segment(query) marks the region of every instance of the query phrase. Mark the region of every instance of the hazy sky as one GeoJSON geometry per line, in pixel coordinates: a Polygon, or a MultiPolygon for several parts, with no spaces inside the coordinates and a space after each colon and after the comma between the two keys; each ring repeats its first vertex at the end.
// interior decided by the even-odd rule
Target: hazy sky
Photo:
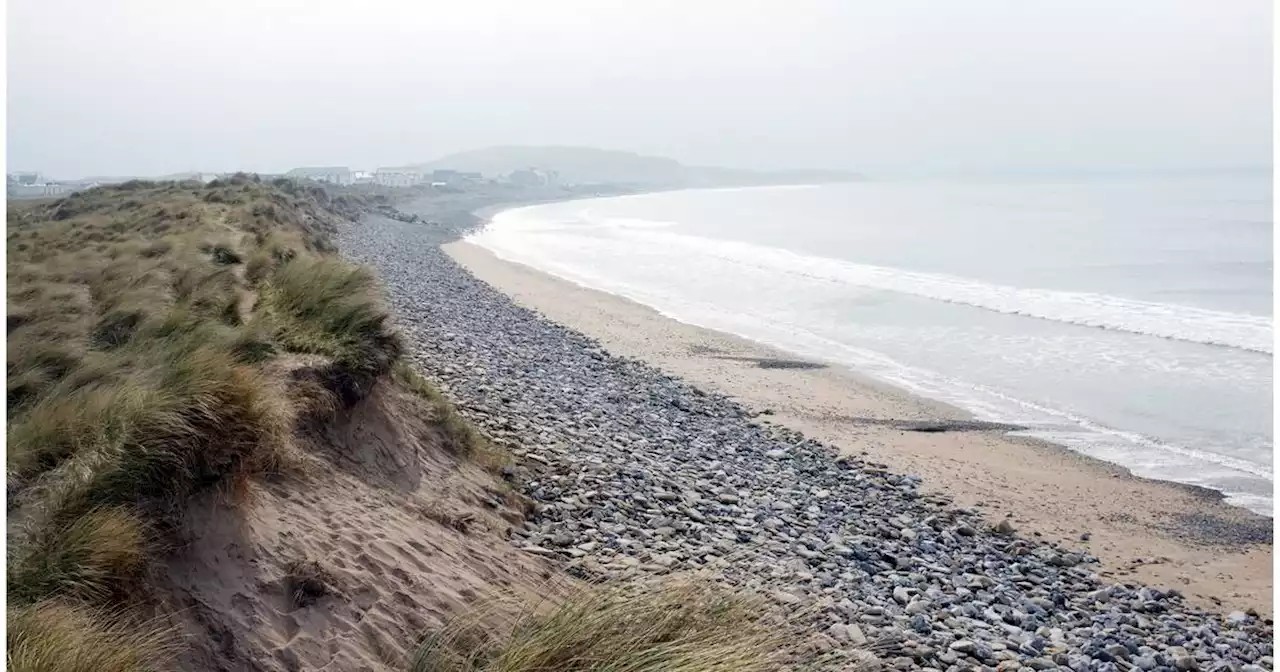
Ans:
{"type": "Polygon", "coordinates": [[[850,0],[808,1],[522,0],[516,1],[12,0],[8,2],[8,169],[36,169],[60,177],[106,174],[154,175],[191,169],[280,171],[299,165],[347,165],[364,168],[426,160],[459,150],[502,144],[588,145],[664,155],[690,163],[754,167],[830,167],[876,173],[1072,169],[1148,169],[1271,164],[1271,13],[1269,0],[850,0]]]}

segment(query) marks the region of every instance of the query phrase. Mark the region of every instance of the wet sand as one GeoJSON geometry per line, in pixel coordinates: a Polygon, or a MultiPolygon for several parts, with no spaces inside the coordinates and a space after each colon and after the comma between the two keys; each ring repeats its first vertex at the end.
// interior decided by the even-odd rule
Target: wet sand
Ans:
{"type": "Polygon", "coordinates": [[[828,367],[752,341],[672,320],[639,303],[576,285],[522,265],[504,261],[469,243],[452,243],[443,249],[474,275],[547,318],[599,339],[610,352],[643,360],[699,386],[726,395],[761,414],[757,420],[791,428],[855,454],[887,464],[895,471],[921,475],[925,490],[948,493],[959,506],[975,507],[993,523],[1008,518],[1022,536],[1038,535],[1099,557],[1103,576],[1116,582],[1138,581],[1163,589],[1179,589],[1193,604],[1225,612],[1252,608],[1269,616],[1272,612],[1272,520],[1225,504],[1211,491],[1134,477],[1121,467],[1080,455],[1050,443],[1009,434],[1005,428],[977,423],[963,410],[919,397],[839,367],[828,367]]]}

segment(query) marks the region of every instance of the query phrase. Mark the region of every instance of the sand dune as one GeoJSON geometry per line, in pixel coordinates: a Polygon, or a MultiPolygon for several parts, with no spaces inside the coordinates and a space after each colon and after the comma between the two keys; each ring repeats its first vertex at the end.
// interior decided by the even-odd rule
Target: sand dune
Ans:
{"type": "Polygon", "coordinates": [[[502,594],[522,596],[537,604],[562,580],[545,560],[520,551],[504,539],[507,526],[523,517],[489,472],[445,452],[436,427],[424,418],[407,393],[386,384],[314,438],[304,480],[256,485],[237,495],[247,516],[234,509],[229,493],[204,497],[191,505],[187,521],[192,541],[168,566],[161,583],[189,636],[190,650],[180,662],[182,669],[345,670],[398,670],[421,635],[464,606],[502,594]]]}

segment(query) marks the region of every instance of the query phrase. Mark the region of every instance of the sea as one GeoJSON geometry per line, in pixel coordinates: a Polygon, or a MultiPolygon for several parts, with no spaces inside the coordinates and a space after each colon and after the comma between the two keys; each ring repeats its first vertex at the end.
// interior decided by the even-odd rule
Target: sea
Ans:
{"type": "Polygon", "coordinates": [[[691,190],[570,201],[505,210],[469,239],[497,255],[585,286],[629,298],[682,322],[727,332],[861,373],[968,410],[979,419],[1025,425],[1026,433],[1128,468],[1136,475],[1217,489],[1233,504],[1273,516],[1273,223],[1270,173],[1232,175],[998,180],[889,180],[823,185],[691,190]]]}

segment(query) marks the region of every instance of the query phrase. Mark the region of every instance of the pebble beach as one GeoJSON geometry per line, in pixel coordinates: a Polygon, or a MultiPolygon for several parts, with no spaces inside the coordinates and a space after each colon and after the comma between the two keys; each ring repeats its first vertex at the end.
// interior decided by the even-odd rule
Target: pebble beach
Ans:
{"type": "MultiPolygon", "coordinates": [[[[480,221],[464,215],[421,224],[372,216],[341,231],[338,245],[345,256],[377,270],[415,363],[456,401],[464,415],[517,458],[505,476],[538,504],[535,516],[512,532],[511,543],[530,553],[561,559],[569,573],[591,579],[659,575],[689,571],[713,572],[728,582],[758,588],[779,604],[804,614],[812,647],[857,663],[874,651],[879,664],[901,670],[1213,670],[1272,670],[1273,634],[1268,604],[1219,612],[1190,603],[1176,587],[1155,587],[1107,572],[1088,548],[1022,533],[1012,521],[983,510],[868,452],[836,446],[766,418],[726,395],[612,350],[600,341],[529,310],[470,273],[441,249],[480,221]]],[[[1249,543],[1270,545],[1270,521],[1231,529],[1249,543]]]]}

